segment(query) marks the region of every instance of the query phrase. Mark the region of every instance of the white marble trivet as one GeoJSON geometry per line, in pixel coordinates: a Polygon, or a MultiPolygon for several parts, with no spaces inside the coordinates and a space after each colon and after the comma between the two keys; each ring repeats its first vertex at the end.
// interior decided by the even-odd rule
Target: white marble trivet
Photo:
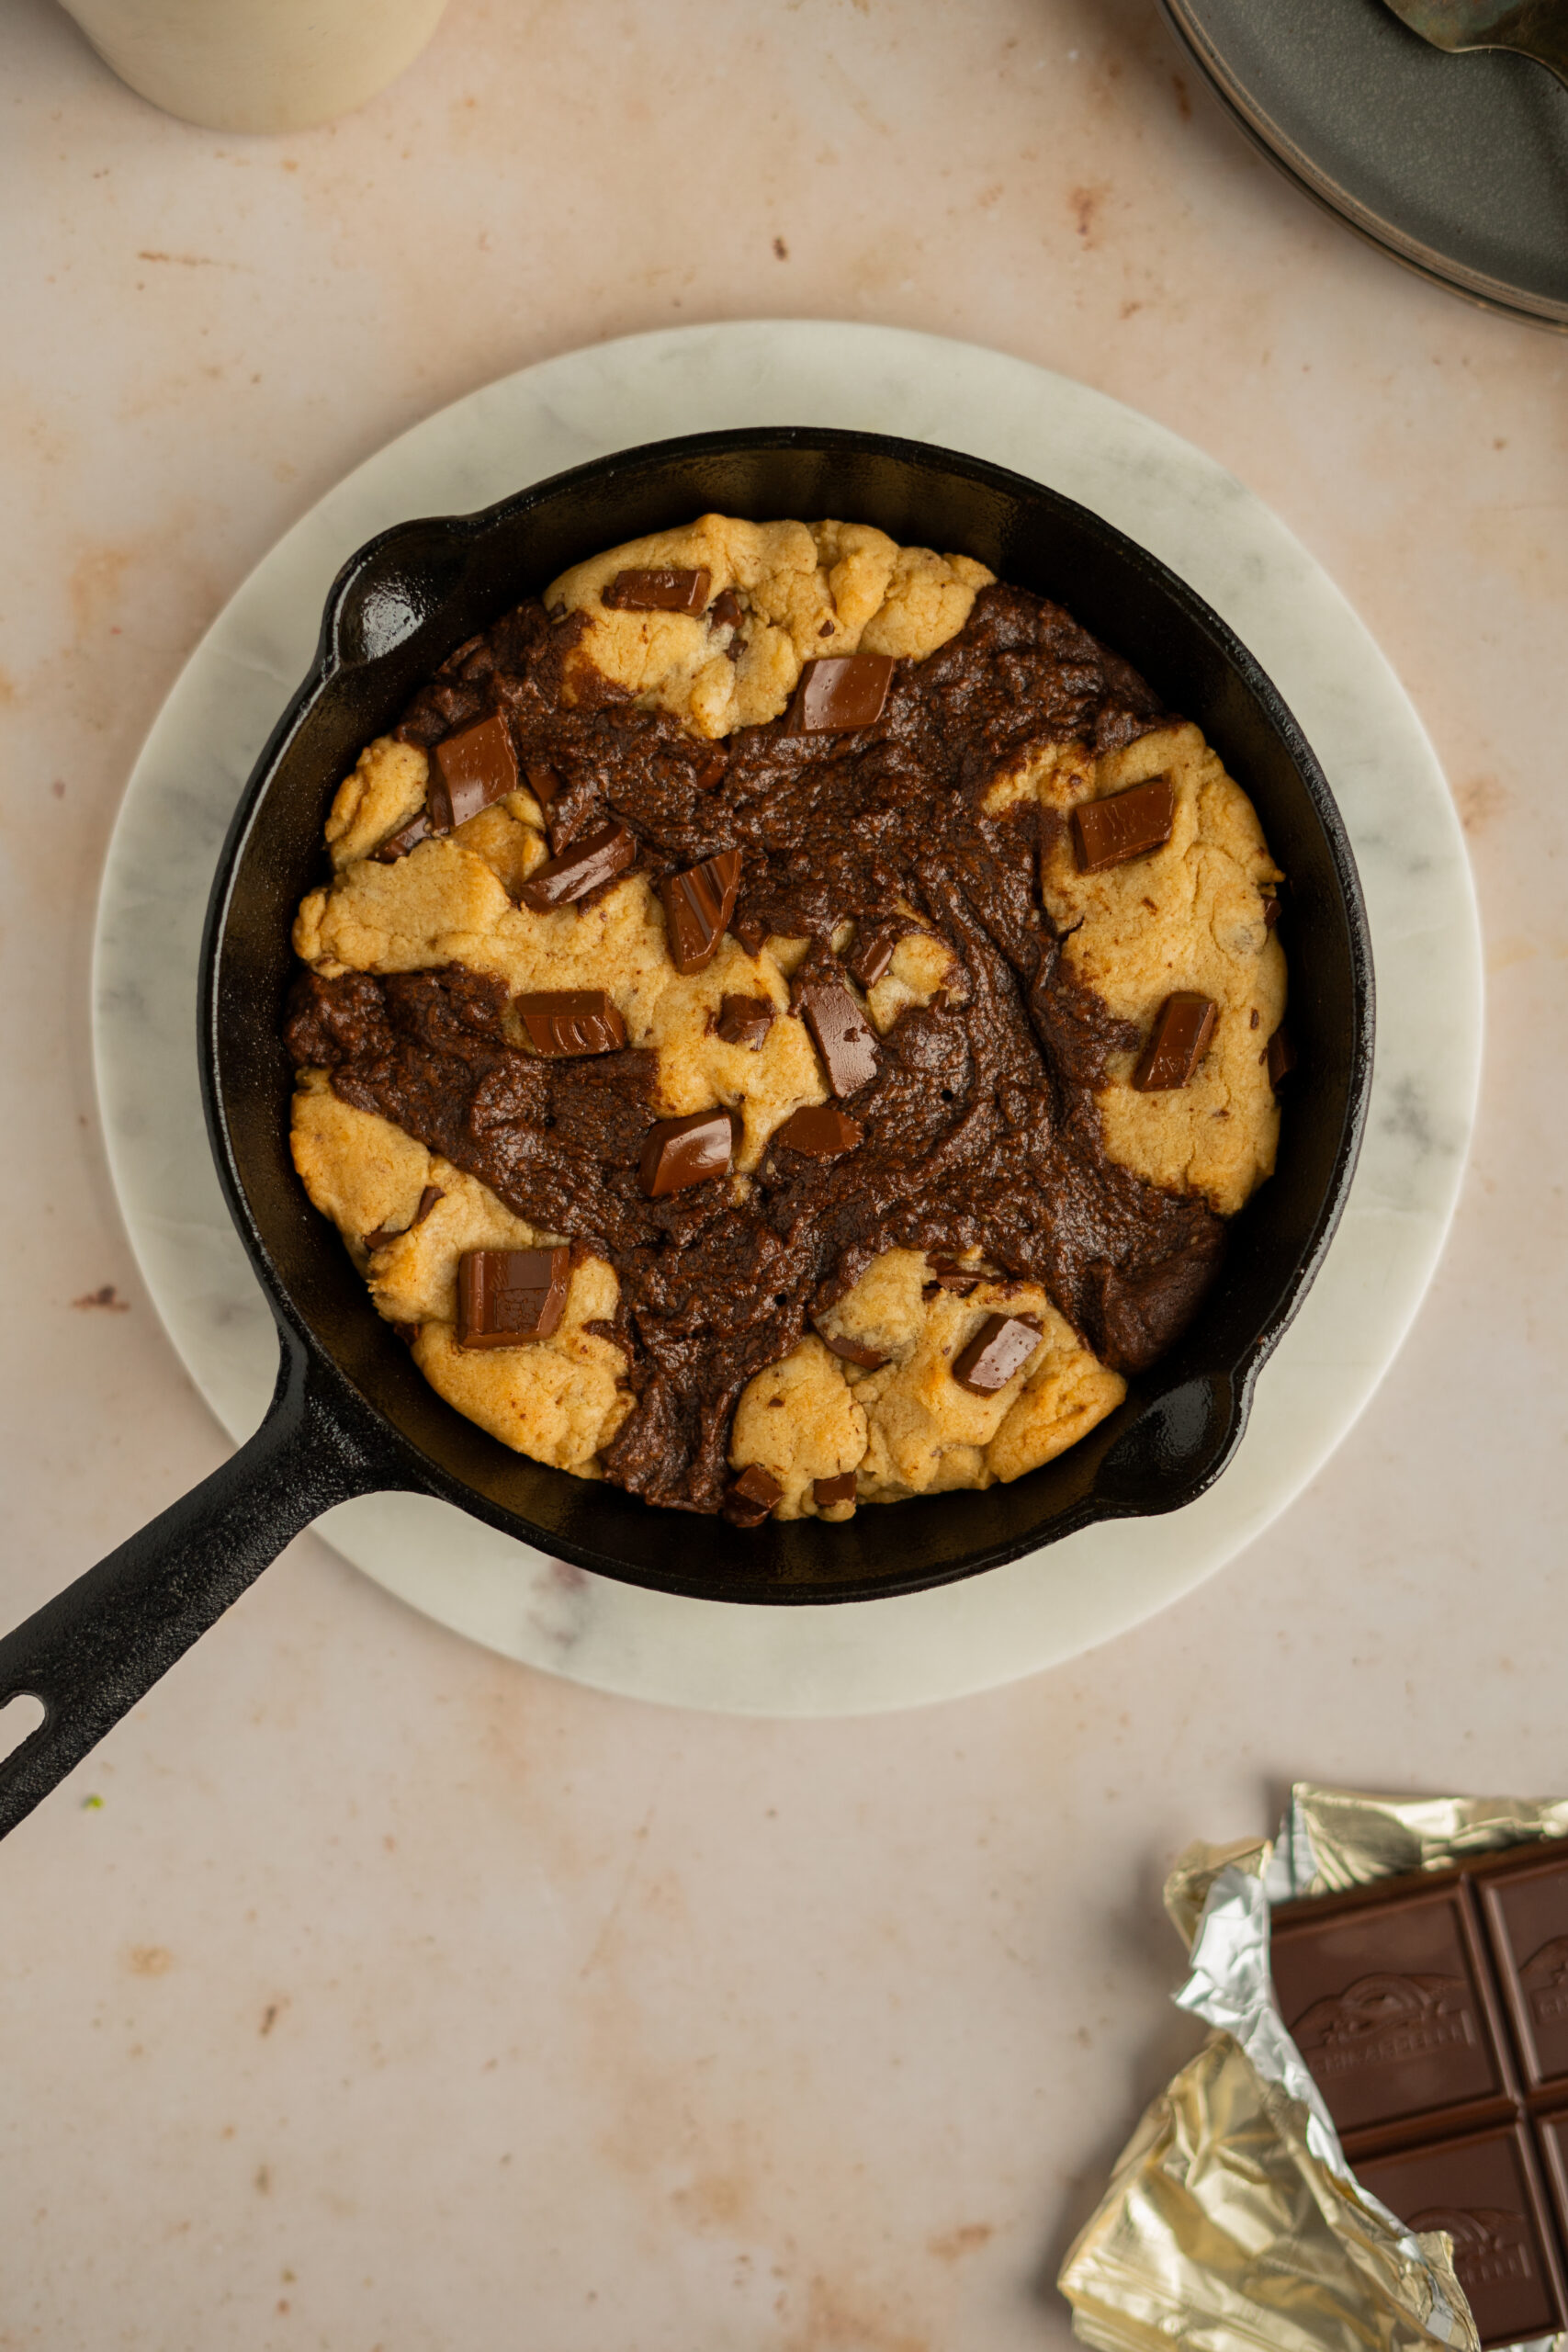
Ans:
{"type": "Polygon", "coordinates": [[[1227,618],[1279,685],[1325,765],[1353,841],[1370,911],[1379,988],[1377,1069],[1365,1146],[1347,1212],[1323,1272],[1261,1379],[1244,1444],[1215,1488],[1180,1513],[1097,1527],[985,1576],[931,1592],[838,1608],[749,1608],[646,1592],[558,1566],[441,1502],[398,1495],[360,1499],[330,1512],[320,1530],[354,1564],[423,1611],[500,1652],[601,1689],[708,1709],[813,1716],[900,1707],[987,1688],[1065,1659],[1140,1621],[1205,1578],[1258,1534],[1314,1475],[1360,1412],[1402,1341],[1435,1267],[1458,1193],[1473,1113],[1482,1024],[1479,934],[1469,868],[1443,775],[1403,688],[1341,594],[1272,514],[1211,459],[1152,422],[1090,390],[1002,355],[909,332],[828,322],[762,322],[659,332],[563,356],[484,389],[413,428],[334,488],[269,554],[218,618],[168,698],[132,775],[106,869],[96,955],[96,1057],[109,1159],[141,1271],[184,1363],[236,1440],[257,1426],[270,1392],[276,1355],[270,1317],[223,1205],[202,1129],[194,1042],[197,954],[209,880],[231,809],[271,726],[310,663],[325,590],[345,557],[378,530],[408,516],[469,510],[604,452],[674,435],[760,424],[867,428],[942,445],[1005,464],[1082,501],[1163,558],[1227,618]]]}

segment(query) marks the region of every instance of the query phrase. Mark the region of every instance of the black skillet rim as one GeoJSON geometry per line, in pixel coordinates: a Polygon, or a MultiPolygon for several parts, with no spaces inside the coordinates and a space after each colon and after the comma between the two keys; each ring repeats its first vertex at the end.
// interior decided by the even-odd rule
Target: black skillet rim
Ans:
{"type": "MultiPolygon", "coordinates": [[[[346,560],[328,594],[315,658],[262,750],[237,805],[215,871],[203,933],[199,978],[199,1073],[209,1140],[229,1211],[280,1328],[303,1349],[311,1382],[385,1468],[385,1489],[425,1493],[447,1501],[549,1556],[640,1588],[744,1605],[797,1606],[886,1598],[959,1581],[1042,1549],[1107,1520],[1158,1516],[1193,1502],[1224,1472],[1245,1431],[1256,1379],[1311,1287],[1343,1212],[1365,1126],[1371,1078],[1374,996],[1370,933],[1353,854],[1328,782],[1282,696],[1235,632],[1179,576],[1113,525],[1055,490],[1010,469],[931,443],[824,427],[775,425],[676,436],[605,454],[465,515],[409,518],[377,534],[346,560]],[[877,1573],[800,1585],[728,1579],[721,1591],[676,1567],[657,1572],[540,1525],[491,1499],[422,1450],[353,1382],[299,1307],[253,1213],[237,1161],[223,1092],[219,974],[241,865],[256,813],[301,726],[342,668],[336,634],[357,583],[400,539],[434,532],[470,544],[551,501],[636,466],[777,449],[886,457],[916,468],[964,476],[1005,497],[1046,502],[1103,541],[1209,637],[1228,670],[1267,713],[1321,826],[1336,881],[1350,957],[1355,1026],[1342,1130],[1307,1241],[1280,1275],[1277,1304],[1248,1341],[1212,1378],[1226,1419],[1223,1438],[1183,1487],[1156,1503],[1091,1491],[1020,1536],[980,1544],[931,1571],[877,1573]]],[[[900,1519],[930,1498],[914,1498],[886,1512],[892,1541],[900,1519]]],[[[671,1511],[671,1551],[685,1519],[671,1511]]],[[[799,1523],[831,1535],[825,1521],[799,1523]]]]}

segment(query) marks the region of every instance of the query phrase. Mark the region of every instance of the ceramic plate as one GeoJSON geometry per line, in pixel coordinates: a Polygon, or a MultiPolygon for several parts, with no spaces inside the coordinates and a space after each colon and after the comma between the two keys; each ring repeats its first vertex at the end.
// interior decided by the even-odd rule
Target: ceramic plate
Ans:
{"type": "Polygon", "coordinates": [[[1168,1605],[1251,1542],[1321,1468],[1396,1352],[1430,1277],[1458,1194],[1473,1110],[1480,1037],[1479,944],[1468,867],[1448,790],[1419,722],[1382,656],[1337,590],[1278,520],[1219,466],[1156,424],[1084,387],[998,354],[898,330],[795,321],[681,329],[600,345],[520,372],[428,419],[346,478],[281,540],[220,616],[167,700],[131,776],[103,882],[96,974],[96,1066],[110,1164],[141,1272],[186,1367],[232,1437],[255,1428],[269,1397],[276,1354],[270,1317],[223,1205],[202,1128],[194,1036],[200,927],[218,851],[243,781],[310,658],[325,592],[345,558],[379,529],[412,515],[468,511],[604,452],[678,434],[769,424],[840,426],[926,440],[1010,466],[1092,507],[1164,559],[1230,622],[1281,690],[1324,764],[1350,832],[1367,899],[1379,986],[1378,1059],[1366,1139],[1344,1219],[1313,1292],[1261,1376],[1248,1430],[1230,1468],[1196,1504],[1165,1518],[1101,1525],[981,1577],[923,1593],[833,1608],[749,1608],[650,1592],[565,1568],[437,1500],[398,1495],[363,1498],[328,1514],[320,1532],[364,1571],[434,1619],[505,1654],[603,1689],[695,1707],[810,1716],[900,1707],[993,1686],[1077,1654],[1168,1605]]]}

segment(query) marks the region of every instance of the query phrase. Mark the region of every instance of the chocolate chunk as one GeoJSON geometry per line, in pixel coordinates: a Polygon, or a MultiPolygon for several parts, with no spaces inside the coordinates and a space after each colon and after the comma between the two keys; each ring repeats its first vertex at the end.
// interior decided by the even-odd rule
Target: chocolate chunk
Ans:
{"type": "Polygon", "coordinates": [[[1264,894],[1263,904],[1266,931],[1272,931],[1279,922],[1282,910],[1282,899],[1276,891],[1264,894]]]}
{"type": "Polygon", "coordinates": [[[711,577],[708,569],[625,569],[602,591],[601,605],[612,610],[662,611],[695,615],[703,613],[707,602],[711,577]]]}
{"type": "Polygon", "coordinates": [[[1412,2229],[1448,2232],[1453,2242],[1453,2267],[1472,2312],[1483,2346],[1504,2346],[1551,2335],[1563,2324],[1564,2300],[1560,2267],[1541,2184],[1527,2132],[1512,2123],[1479,2134],[1441,2139],[1405,2153],[1356,2163],[1360,2183],[1412,2229]]]}
{"type": "Polygon", "coordinates": [[[705,793],[715,789],[723,782],[728,769],[728,756],[722,747],[716,747],[705,757],[693,774],[692,782],[694,790],[705,793]]]}
{"type": "Polygon", "coordinates": [[[412,1231],[423,1222],[436,1204],[445,1195],[442,1189],[427,1184],[423,1190],[416,1209],[407,1227],[400,1228],[383,1227],[364,1237],[364,1248],[372,1251],[383,1247],[405,1232],[412,1231]]]}
{"type": "Polygon", "coordinates": [[[886,973],[892,960],[896,941],[892,933],[879,931],[863,933],[857,937],[846,960],[849,970],[865,989],[869,989],[886,973]]]}
{"type": "Polygon", "coordinates": [[[1080,804],[1072,810],[1070,819],[1078,870],[1096,874],[1145,855],[1168,841],[1174,823],[1174,792],[1168,777],[1161,775],[1105,798],[1080,804]]]}
{"type": "Polygon", "coordinates": [[[643,1193],[650,1198],[659,1198],[727,1172],[731,1161],[735,1130],[728,1110],[716,1109],[657,1123],[648,1131],[639,1163],[638,1181],[643,1193]]]}
{"type": "Polygon", "coordinates": [[[568,1296],[570,1252],[565,1246],[544,1250],[488,1250],[464,1253],[458,1263],[457,1344],[467,1349],[502,1348],[548,1337],[560,1324],[568,1296]]]}
{"type": "Polygon", "coordinates": [[[417,1322],[395,1321],[390,1327],[398,1338],[406,1345],[412,1348],[419,1337],[421,1327],[417,1322]]]}
{"type": "Polygon", "coordinates": [[[554,767],[543,763],[534,762],[525,768],[525,775],[528,786],[542,807],[547,808],[558,797],[563,788],[561,776],[554,767]]]}
{"type": "Polygon", "coordinates": [[[606,990],[591,989],[524,994],[515,999],[515,1006],[532,1046],[541,1056],[558,1057],[598,1054],[617,1050],[626,1045],[624,1018],[606,990]]]}
{"type": "Polygon", "coordinates": [[[862,1010],[841,982],[830,978],[807,981],[798,991],[798,1006],[822,1058],[832,1092],[842,1099],[867,1084],[877,1073],[877,1053],[874,1036],[862,1010]]]}
{"type": "Polygon", "coordinates": [[[857,1473],[852,1470],[835,1476],[816,1478],[813,1482],[813,1500],[820,1510],[855,1501],[857,1489],[857,1473]]]}
{"type": "Polygon", "coordinates": [[[835,1356],[865,1369],[877,1369],[888,1360],[886,1351],[863,1345],[841,1335],[831,1333],[818,1324],[814,1327],[822,1342],[835,1356]]]}
{"type": "Polygon", "coordinates": [[[895,665],[893,657],[860,653],[816,658],[804,665],[785,729],[791,734],[846,731],[866,728],[880,718],[886,701],[895,665]]]}
{"type": "Polygon", "coordinates": [[[931,1263],[931,1283],[923,1287],[940,1287],[959,1296],[970,1296],[982,1277],[979,1269],[962,1267],[954,1261],[932,1259],[931,1263]]]}
{"type": "Polygon", "coordinates": [[[697,866],[662,879],[658,888],[665,913],[671,955],[677,971],[684,977],[700,972],[711,963],[734,909],[741,868],[741,853],[731,848],[710,857],[697,866]]]}
{"type": "Polygon", "coordinates": [[[729,1489],[725,1501],[726,1515],[738,1526],[756,1527],[767,1519],[784,1492],[783,1484],[761,1464],[750,1464],[739,1474],[729,1489]]]}
{"type": "Polygon", "coordinates": [[[726,588],[714,601],[708,615],[710,625],[716,628],[726,626],[737,630],[742,626],[744,615],[739,600],[733,588],[726,588]]]}
{"type": "Polygon", "coordinates": [[[769,998],[726,992],[721,999],[716,1034],[725,1042],[760,1051],[775,1016],[775,1008],[769,998]]]}
{"type": "Polygon", "coordinates": [[[975,1395],[991,1395],[1002,1388],[1028,1361],[1042,1340],[1039,1322],[1033,1317],[991,1315],[954,1362],[953,1369],[953,1380],[975,1395]]]}
{"type": "Polygon", "coordinates": [[[748,955],[754,956],[760,953],[769,934],[767,925],[753,916],[741,916],[733,925],[734,934],[748,955]]]}
{"type": "Polygon", "coordinates": [[[1277,1091],[1283,1079],[1296,1068],[1297,1057],[1293,1043],[1287,1029],[1281,1024],[1271,1035],[1261,1059],[1266,1060],[1270,1087],[1277,1091]]]}
{"type": "Polygon", "coordinates": [[[631,865],[637,855],[636,839],[624,825],[613,822],[591,832],[540,866],[520,887],[521,902],[540,912],[580,899],[631,865]]]}
{"type": "Polygon", "coordinates": [[[426,806],[432,831],[446,833],[518,788],[519,770],[508,724],[499,714],[439,741],[431,749],[426,806]]]}
{"type": "Polygon", "coordinates": [[[376,861],[389,864],[396,862],[420,842],[430,836],[432,830],[428,810],[423,808],[381,843],[371,854],[376,861]]]}
{"type": "Polygon", "coordinates": [[[1138,1091],[1160,1091],[1179,1090],[1188,1084],[1213,1039],[1219,1010],[1213,1001],[1198,993],[1178,991],[1166,999],[1131,1082],[1138,1091]]]}
{"type": "Polygon", "coordinates": [[[858,1123],[831,1104],[804,1106],[794,1114],[774,1131],[773,1140],[807,1157],[826,1159],[837,1157],[855,1148],[863,1140],[863,1130],[858,1123]]]}

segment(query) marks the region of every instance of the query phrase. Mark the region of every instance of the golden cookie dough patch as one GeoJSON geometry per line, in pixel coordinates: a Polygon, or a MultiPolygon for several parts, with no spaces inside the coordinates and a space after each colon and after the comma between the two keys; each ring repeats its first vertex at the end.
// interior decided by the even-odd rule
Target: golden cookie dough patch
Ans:
{"type": "Polygon", "coordinates": [[[687,526],[636,539],[571,568],[547,589],[544,602],[552,612],[583,613],[590,623],[576,660],[621,686],[643,705],[671,711],[708,739],[776,718],[785,709],[806,662],[822,655],[867,650],[921,660],[964,628],[976,593],[995,576],[970,558],[905,548],[869,525],[784,521],[763,524],[708,514],[687,526]],[[709,571],[710,606],[705,616],[606,609],[602,594],[623,570],[668,569],[709,571]],[[739,626],[714,618],[712,604],[728,591],[740,605],[739,626]]]}
{"type": "Polygon", "coordinates": [[[773,1516],[846,1518],[848,1503],[821,1511],[811,1492],[814,1480],[856,1470],[856,1502],[892,1501],[920,1494],[1010,1481],[1054,1459],[1122,1404],[1126,1383],[1097,1361],[1036,1284],[981,1279],[967,1299],[933,1284],[925,1253],[894,1249],[880,1255],[840,1303],[819,1319],[818,1331],[888,1358],[878,1369],[863,1368],[833,1353],[815,1332],[749,1384],[735,1417],[730,1458],[737,1472],[754,1463],[772,1472],[784,1488],[773,1516]],[[1029,1362],[995,1395],[976,1396],[953,1378],[953,1363],[992,1314],[1032,1315],[1041,1323],[1042,1340],[1029,1362]]]}
{"type": "Polygon", "coordinates": [[[1052,847],[1043,879],[1047,910],[1067,937],[1062,952],[1065,969],[1147,1038],[1168,995],[1191,990],[1213,1001],[1218,1015],[1213,1041],[1191,1080],[1183,1089],[1143,1093],[1131,1083],[1143,1047],[1112,1055],[1098,1102],[1109,1156],[1156,1185],[1201,1193],[1220,1215],[1233,1216],[1274,1168],[1280,1119],[1266,1065],[1267,1044],[1285,1012],[1286,967],[1280,942],[1266,927],[1265,899],[1280,879],[1251,803],[1193,725],[1178,721],[1099,759],[1072,745],[992,792],[990,805],[1004,805],[1028,790],[1062,813],[1163,775],[1172,783],[1175,820],[1168,842],[1146,855],[1091,876],[1078,872],[1068,827],[1052,847]]]}

